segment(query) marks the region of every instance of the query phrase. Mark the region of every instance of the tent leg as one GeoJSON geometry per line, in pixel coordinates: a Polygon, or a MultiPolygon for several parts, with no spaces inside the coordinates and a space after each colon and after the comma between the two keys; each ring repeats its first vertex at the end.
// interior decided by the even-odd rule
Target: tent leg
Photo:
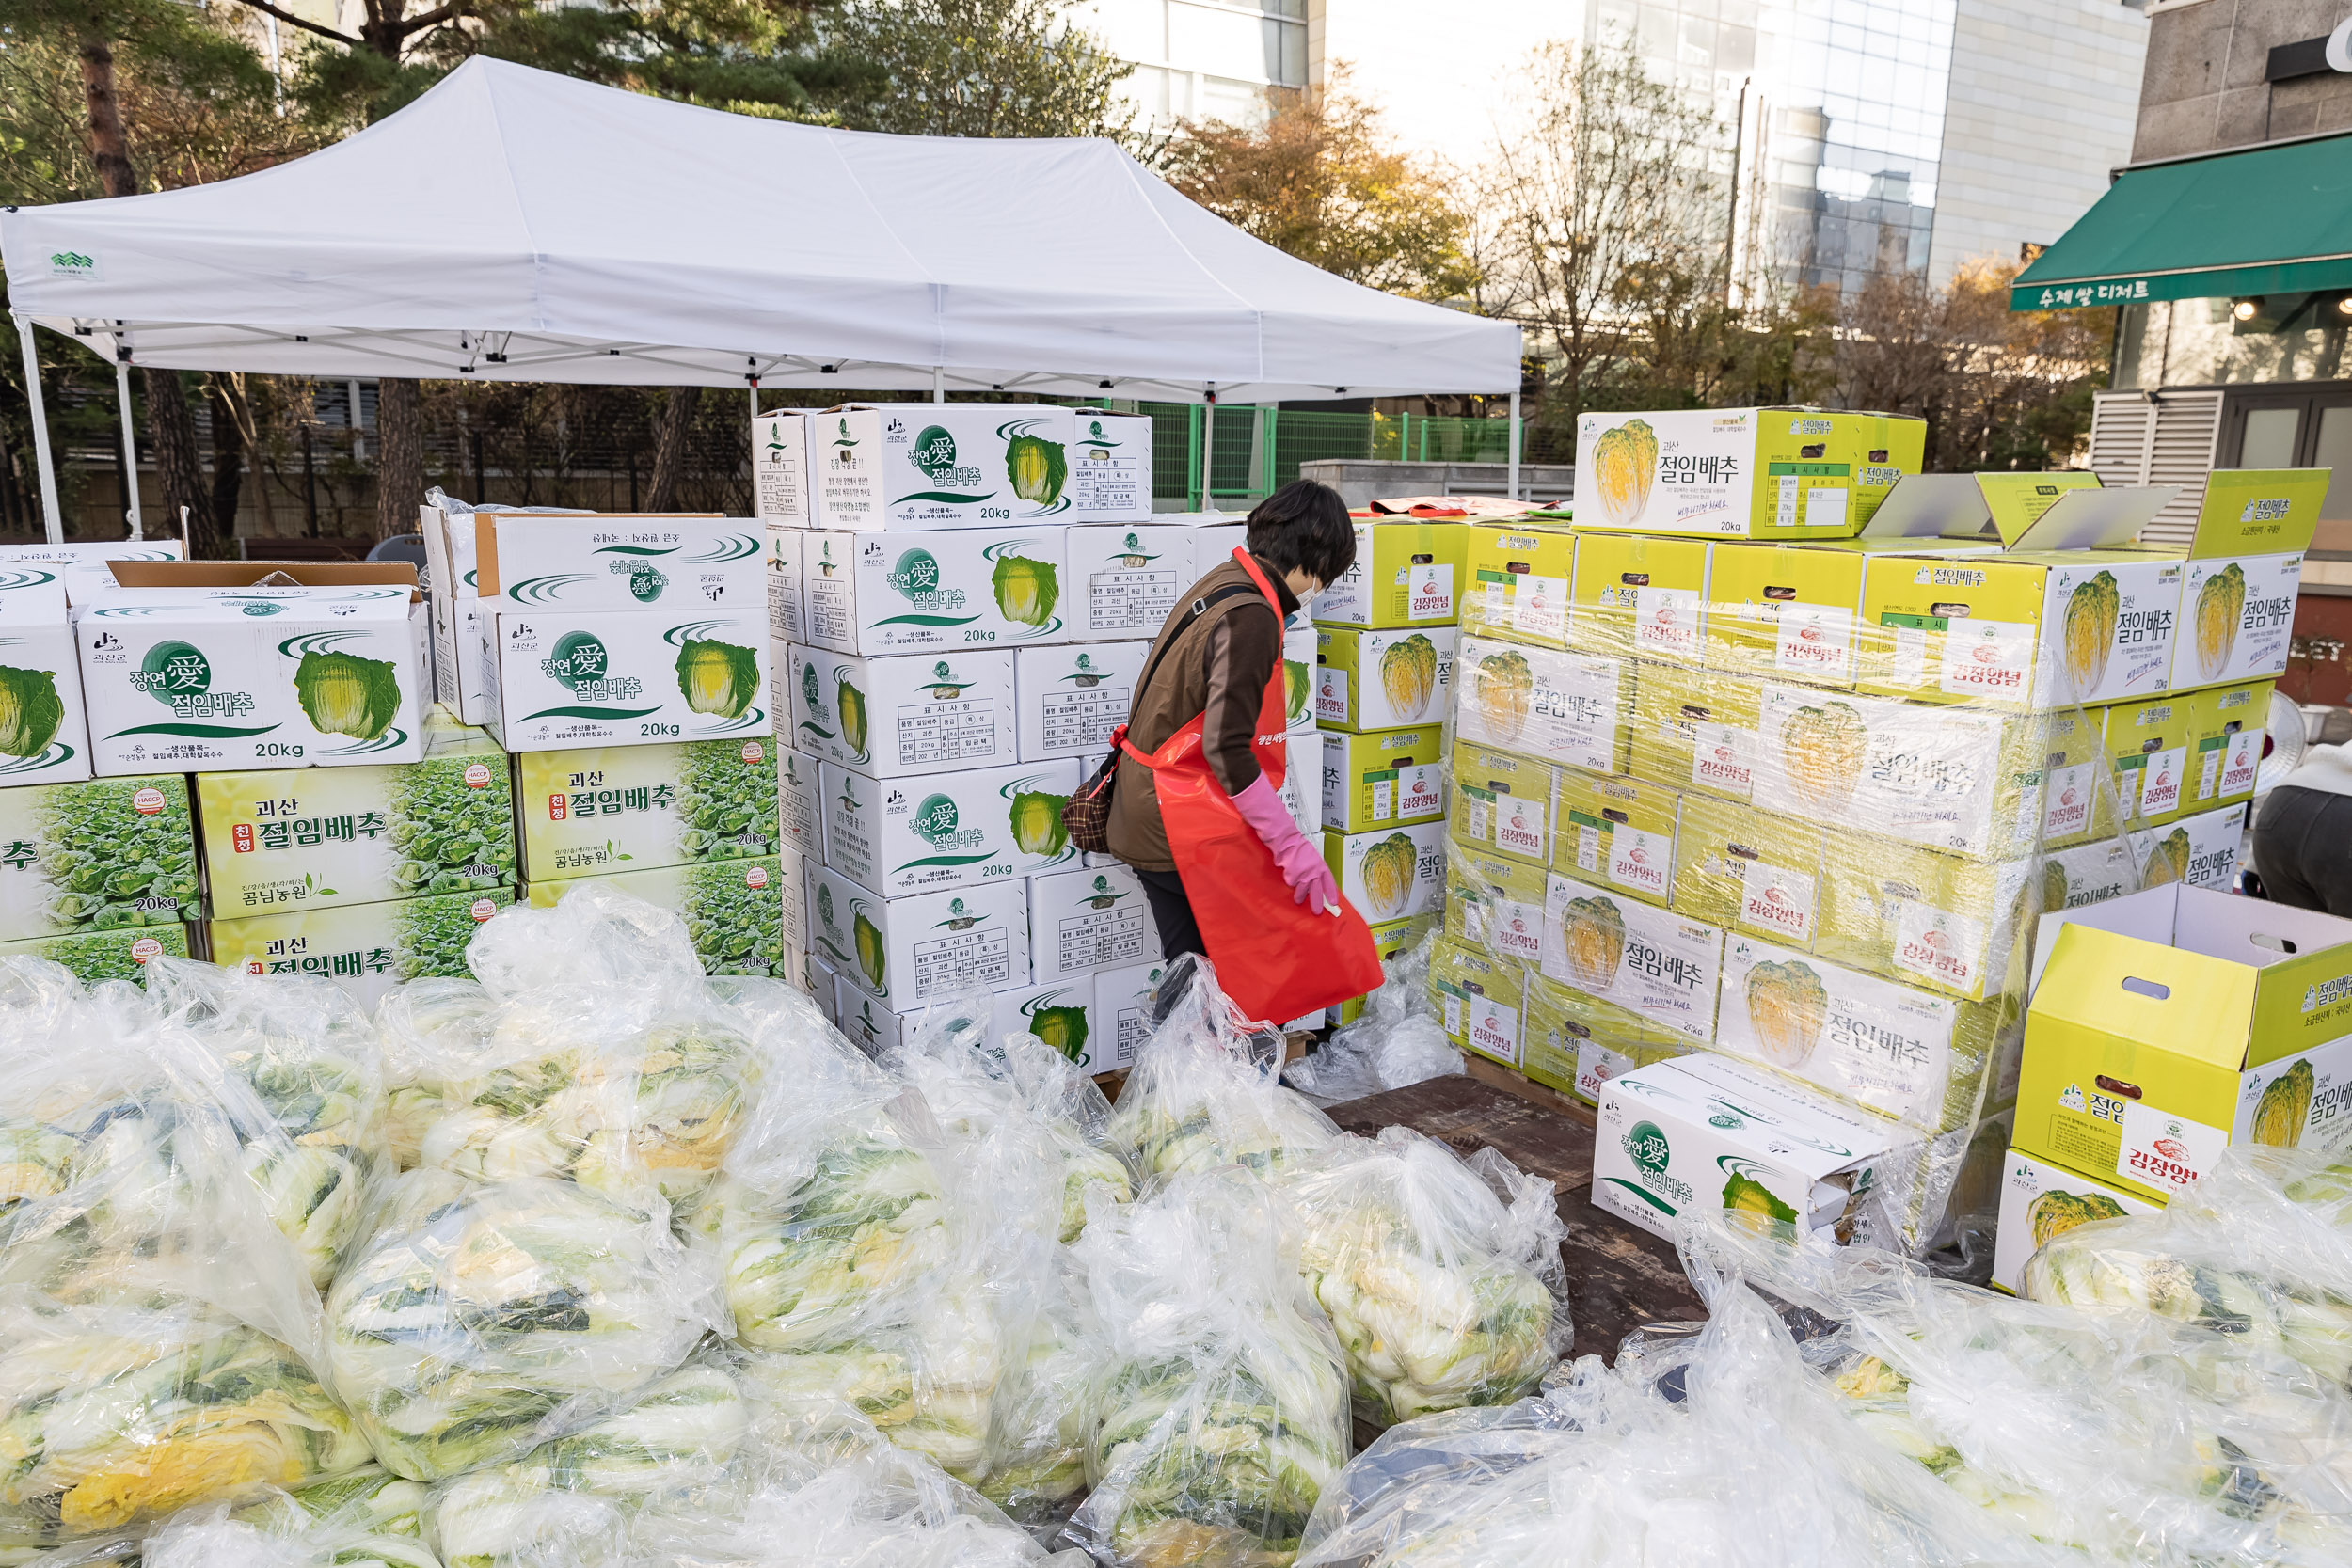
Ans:
{"type": "Polygon", "coordinates": [[[22,314],[11,313],[19,338],[25,376],[47,542],[53,545],[62,545],[64,538],[58,502],[56,471],[51,448],[31,321],[22,314]]]}
{"type": "Polygon", "coordinates": [[[130,539],[135,541],[143,537],[141,502],[138,484],[137,461],[127,360],[118,358],[116,366],[116,379],[119,415],[123,468],[126,485],[126,510],[130,539]]]}
{"type": "Polygon", "coordinates": [[[1510,397],[1508,443],[1507,495],[1511,500],[1520,499],[1521,431],[1520,426],[1520,391],[1515,388],[1510,397]]]}
{"type": "Polygon", "coordinates": [[[944,367],[935,366],[933,371],[932,392],[931,401],[935,404],[945,404],[944,367]]]}
{"type": "Polygon", "coordinates": [[[749,405],[751,418],[755,423],[760,415],[759,399],[759,389],[755,380],[748,386],[749,405]]]}
{"type": "Polygon", "coordinates": [[[1214,510],[1216,505],[1211,489],[1213,469],[1216,397],[1214,387],[1204,388],[1206,405],[1203,417],[1203,435],[1201,446],[1201,510],[1214,510]]]}

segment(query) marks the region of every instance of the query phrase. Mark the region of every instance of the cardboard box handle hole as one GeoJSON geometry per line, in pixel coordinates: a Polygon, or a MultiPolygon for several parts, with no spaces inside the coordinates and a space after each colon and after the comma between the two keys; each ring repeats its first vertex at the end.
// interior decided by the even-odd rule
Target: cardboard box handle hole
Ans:
{"type": "Polygon", "coordinates": [[[2159,1001],[2169,1000],[2170,992],[2169,988],[2157,982],[2133,977],[2126,977],[2122,981],[2122,989],[2159,1001]]]}

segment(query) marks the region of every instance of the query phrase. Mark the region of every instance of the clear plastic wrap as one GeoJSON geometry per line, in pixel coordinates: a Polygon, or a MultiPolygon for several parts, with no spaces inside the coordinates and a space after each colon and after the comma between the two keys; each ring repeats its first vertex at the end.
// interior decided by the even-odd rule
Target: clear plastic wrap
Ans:
{"type": "Polygon", "coordinates": [[[1092,1490],[1072,1519],[1071,1536],[1101,1558],[1132,1568],[1249,1568],[1288,1562],[1321,1489],[1345,1462],[1349,1444],[1347,1381],[1343,1352],[1298,1275],[1296,1222],[1281,1195],[1240,1169],[1174,1176],[1129,1206],[1091,1196],[1089,1227],[1075,1246],[1114,1355],[1099,1387],[1099,1428],[1086,1465],[1092,1490]]]}
{"type": "Polygon", "coordinates": [[[1110,1356],[1110,1344],[1081,1275],[1058,1257],[1043,1283],[992,1412],[988,1469],[979,1490],[1016,1521],[1035,1528],[1055,1526],[1066,1518],[1087,1488],[1086,1462],[1095,1430],[1094,1388],[1110,1356]]]}
{"type": "Polygon", "coordinates": [[[1280,1037],[1252,1031],[1216,987],[1212,964],[1197,958],[1190,978],[1141,1049],[1116,1107],[1109,1135],[1145,1174],[1200,1173],[1235,1163],[1269,1177],[1278,1177],[1332,1144],[1338,1129],[1322,1111],[1279,1081],[1280,1037]]]}
{"type": "Polygon", "coordinates": [[[701,1200],[744,1121],[759,1083],[759,1061],[744,1024],[707,984],[682,922],[674,914],[609,888],[582,887],[550,910],[513,906],[485,924],[467,951],[478,981],[416,981],[387,996],[379,1009],[391,1087],[394,1145],[407,1164],[442,1167],[479,1180],[558,1175],[632,1203],[659,1195],[683,1216],[701,1200]]]}
{"type": "Polygon", "coordinates": [[[1336,1032],[1319,1049],[1283,1068],[1281,1082],[1317,1104],[1327,1106],[1468,1070],[1460,1052],[1449,1042],[1429,994],[1429,970],[1434,936],[1416,942],[1386,965],[1384,982],[1367,995],[1362,1015],[1336,1032]]]}
{"type": "Polygon", "coordinates": [[[1560,1245],[1565,1234],[1550,1181],[1523,1175],[1492,1149],[1481,1148],[1465,1162],[1444,1145],[1404,1127],[1390,1127],[1375,1140],[1349,1137],[1286,1189],[1303,1221],[1301,1269],[1345,1350],[1358,1416],[1378,1427],[1456,1406],[1505,1404],[1533,1390],[1572,1338],[1560,1245]]]}
{"type": "Polygon", "coordinates": [[[682,1362],[705,1332],[724,1327],[723,1307],[705,1264],[673,1236],[664,1206],[641,1210],[571,1181],[537,1176],[478,1184],[441,1169],[419,1169],[394,1179],[367,1235],[327,1297],[333,1383],[387,1467],[411,1480],[437,1481],[474,1467],[508,1462],[570,1427],[594,1419],[682,1362]]]}
{"type": "Polygon", "coordinates": [[[144,1544],[143,1568],[444,1568],[422,1538],[421,1513],[424,1488],[371,1466],[361,1472],[292,1492],[273,1491],[261,1499],[234,1508],[222,1503],[185,1511],[166,1521],[144,1544]]]}
{"type": "Polygon", "coordinates": [[[309,1263],[277,1223],[252,1169],[295,1159],[294,1146],[249,1084],[123,983],[85,994],[64,969],[36,959],[0,958],[0,1542],[33,1547],[124,1529],[176,1508],[349,1471],[369,1458],[357,1427],[319,1382],[324,1335],[309,1263]]]}

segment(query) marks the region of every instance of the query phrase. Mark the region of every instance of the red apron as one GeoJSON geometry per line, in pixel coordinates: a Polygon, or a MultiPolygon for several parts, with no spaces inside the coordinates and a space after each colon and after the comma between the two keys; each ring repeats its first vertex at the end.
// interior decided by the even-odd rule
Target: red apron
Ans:
{"type": "MultiPolygon", "coordinates": [[[[1382,983],[1383,972],[1368,925],[1343,895],[1338,916],[1295,901],[1270,851],[1219,786],[1202,752],[1202,714],[1177,730],[1154,753],[1144,753],[1120,735],[1120,749],[1154,772],[1155,794],[1168,845],[1220,988],[1248,1020],[1279,1024],[1371,990],[1382,983]]],[[[1272,785],[1279,791],[1285,778],[1287,710],[1284,664],[1278,655],[1251,738],[1251,752],[1272,785]]],[[[1277,596],[1246,547],[1232,552],[1279,617],[1277,596]]]]}

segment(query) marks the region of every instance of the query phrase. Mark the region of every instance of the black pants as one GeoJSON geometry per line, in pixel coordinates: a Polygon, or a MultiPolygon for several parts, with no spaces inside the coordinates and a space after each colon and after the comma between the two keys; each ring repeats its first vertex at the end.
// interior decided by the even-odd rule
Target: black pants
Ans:
{"type": "Polygon", "coordinates": [[[1165,872],[1131,868],[1141,881],[1161,937],[1164,960],[1171,961],[1185,953],[1206,955],[1202,939],[1187,895],[1178,874],[1172,871],[1165,872]]]}
{"type": "Polygon", "coordinates": [[[2275,902],[2352,918],[2352,797],[2298,786],[2280,785],[2265,798],[2253,832],[2252,861],[2266,894],[2275,902]]]}

